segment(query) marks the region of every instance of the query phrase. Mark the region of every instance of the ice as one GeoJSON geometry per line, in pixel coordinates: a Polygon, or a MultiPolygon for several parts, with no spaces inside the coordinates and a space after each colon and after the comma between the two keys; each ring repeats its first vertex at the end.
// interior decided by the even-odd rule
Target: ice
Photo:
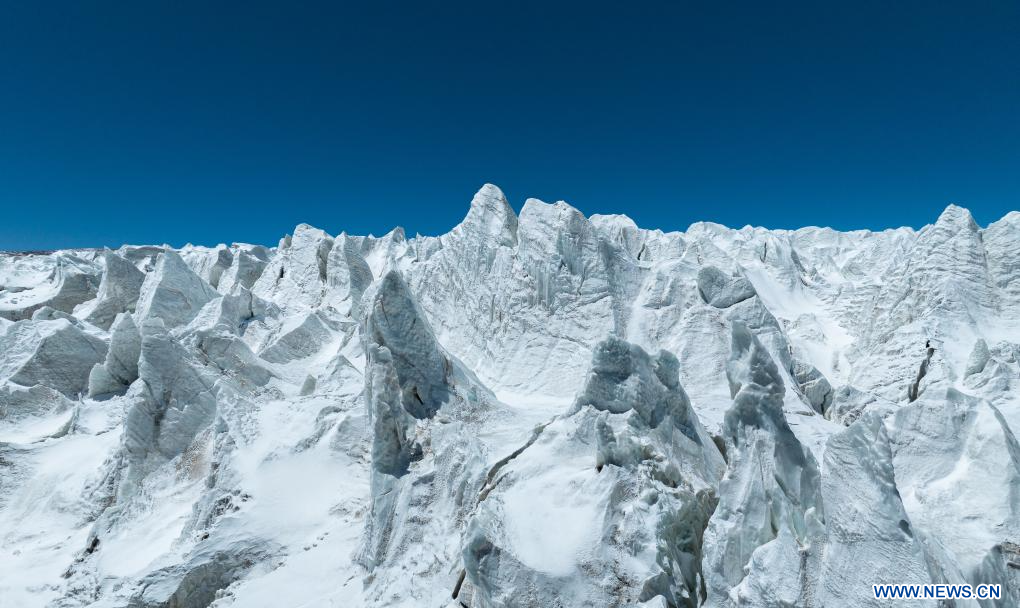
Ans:
{"type": "Polygon", "coordinates": [[[549,606],[640,606],[645,608],[874,606],[872,583],[997,583],[1005,589],[997,608],[1020,603],[1020,261],[1020,212],[981,228],[967,210],[952,205],[925,228],[840,232],[825,227],[782,230],[697,223],[680,233],[645,229],[623,215],[586,216],[568,203],[527,199],[518,215],[499,187],[486,183],[471,200],[463,220],[444,235],[408,237],[399,226],[381,237],[331,233],[302,223],[276,245],[145,246],[0,255],[0,608],[201,608],[318,607],[499,608],[549,606]]]}
{"type": "Polygon", "coordinates": [[[166,326],[173,327],[186,324],[197,315],[200,309],[217,295],[214,289],[188,267],[177,252],[166,250],[157,257],[155,268],[147,276],[141,287],[136,310],[138,319],[143,322],[151,318],[162,320],[166,326]]]}
{"type": "Polygon", "coordinates": [[[106,251],[103,256],[104,270],[96,298],[76,307],[74,313],[79,317],[103,329],[109,329],[119,313],[134,312],[146,275],[126,259],[110,251],[106,251]]]}

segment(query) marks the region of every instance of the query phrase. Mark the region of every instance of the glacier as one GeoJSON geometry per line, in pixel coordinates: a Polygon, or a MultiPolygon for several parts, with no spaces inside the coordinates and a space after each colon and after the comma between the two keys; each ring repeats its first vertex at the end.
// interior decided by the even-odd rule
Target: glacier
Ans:
{"type": "Polygon", "coordinates": [[[622,214],[586,216],[569,204],[527,200],[518,215],[497,187],[485,184],[472,199],[464,220],[443,236],[354,236],[300,224],[276,245],[153,246],[0,253],[0,608],[406,607],[410,608],[879,606],[873,583],[1000,584],[1001,599],[954,599],[956,607],[1020,607],[1020,212],[981,228],[966,209],[951,205],[929,226],[878,231],[778,230],[696,223],[683,233],[644,229],[622,214]]]}

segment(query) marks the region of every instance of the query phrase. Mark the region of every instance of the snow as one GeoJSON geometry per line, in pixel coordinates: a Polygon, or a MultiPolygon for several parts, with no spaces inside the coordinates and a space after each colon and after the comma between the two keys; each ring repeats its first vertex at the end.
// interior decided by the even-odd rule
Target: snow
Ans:
{"type": "MultiPolygon", "coordinates": [[[[45,605],[61,597],[60,584],[63,575],[86,542],[89,530],[81,512],[89,508],[81,496],[93,482],[104,461],[114,450],[118,441],[117,432],[100,432],[52,439],[6,436],[0,444],[0,459],[11,464],[4,467],[4,497],[0,499],[0,543],[5,549],[0,557],[0,605],[4,608],[45,605]],[[18,439],[27,439],[25,443],[14,443],[18,439]]],[[[105,416],[99,415],[98,423],[105,423],[105,416]]]]}
{"type": "Polygon", "coordinates": [[[444,236],[408,238],[400,227],[381,237],[329,233],[303,223],[272,248],[241,244],[0,255],[0,608],[321,607],[491,608],[497,606],[872,606],[872,582],[988,582],[1004,584],[1003,606],[1020,605],[1020,446],[1020,277],[1018,212],[981,229],[966,210],[952,205],[925,228],[840,232],[826,228],[778,230],[699,223],[680,233],[644,229],[622,214],[586,217],[567,203],[528,200],[518,216],[497,186],[484,185],[470,202],[464,220],[444,236]]]}
{"type": "MultiPolygon", "coordinates": [[[[598,540],[598,529],[590,524],[598,520],[600,505],[591,501],[589,483],[594,473],[589,459],[578,458],[566,461],[557,461],[557,465],[535,473],[509,489],[502,497],[504,514],[508,523],[506,534],[507,549],[526,566],[549,575],[566,577],[575,572],[580,556],[592,552],[598,540]],[[561,488],[558,493],[551,488],[561,488]]],[[[541,454],[542,446],[537,444],[533,458],[553,462],[553,454],[541,454]]]]}
{"type": "Polygon", "coordinates": [[[164,555],[172,551],[176,540],[180,537],[192,509],[192,505],[200,496],[202,479],[180,480],[169,471],[162,471],[163,475],[152,475],[143,489],[143,496],[137,499],[127,520],[118,527],[116,533],[105,538],[97,565],[98,571],[106,576],[121,578],[141,574],[164,555]]]}

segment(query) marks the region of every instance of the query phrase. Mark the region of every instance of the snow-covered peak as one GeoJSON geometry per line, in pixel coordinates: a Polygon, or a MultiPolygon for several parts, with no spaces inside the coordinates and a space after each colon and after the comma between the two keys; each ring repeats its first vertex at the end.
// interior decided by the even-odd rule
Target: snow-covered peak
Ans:
{"type": "Polygon", "coordinates": [[[979,230],[979,227],[968,209],[954,204],[949,204],[942,212],[939,216],[935,225],[948,228],[963,229],[974,231],[979,230]]]}
{"type": "Polygon", "coordinates": [[[999,220],[990,224],[988,228],[999,225],[1003,225],[1020,226],[1020,211],[1010,211],[999,220]]]}
{"type": "Polygon", "coordinates": [[[486,184],[475,194],[471,202],[469,212],[461,224],[454,229],[454,234],[461,233],[468,233],[471,238],[484,239],[493,239],[497,245],[514,246],[517,240],[517,230],[518,222],[517,217],[503,193],[496,185],[486,184]]]}
{"type": "Polygon", "coordinates": [[[631,229],[635,230],[639,229],[634,220],[628,216],[623,214],[593,214],[588,218],[592,223],[602,228],[618,230],[627,230],[631,229]]]}

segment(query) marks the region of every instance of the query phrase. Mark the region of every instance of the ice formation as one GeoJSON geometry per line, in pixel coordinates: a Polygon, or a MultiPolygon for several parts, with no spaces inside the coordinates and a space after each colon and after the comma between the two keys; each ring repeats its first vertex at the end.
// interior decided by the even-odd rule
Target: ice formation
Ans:
{"type": "Polygon", "coordinates": [[[881,231],[733,229],[701,222],[680,233],[641,229],[625,216],[585,216],[570,205],[529,199],[516,214],[499,189],[487,184],[476,194],[463,221],[446,235],[408,237],[398,228],[381,237],[336,234],[302,224],[276,245],[147,246],[0,255],[0,608],[405,607],[409,608],[882,606],[871,590],[876,583],[994,583],[1004,590],[999,600],[955,600],[955,606],[1020,606],[1020,256],[1020,212],[982,228],[960,207],[950,206],[929,226],[881,231]]]}

